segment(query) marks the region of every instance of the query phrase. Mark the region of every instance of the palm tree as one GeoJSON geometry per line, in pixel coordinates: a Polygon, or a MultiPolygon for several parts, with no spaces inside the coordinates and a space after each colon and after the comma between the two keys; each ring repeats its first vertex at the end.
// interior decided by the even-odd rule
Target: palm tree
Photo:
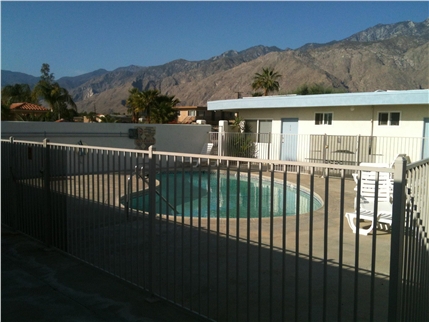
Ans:
{"type": "Polygon", "coordinates": [[[279,91],[279,84],[277,80],[277,79],[283,77],[280,75],[272,69],[267,68],[263,68],[263,72],[260,74],[261,73],[256,73],[253,80],[252,87],[255,90],[259,89],[263,89],[264,91],[264,96],[267,96],[269,92],[275,91],[279,91]]]}
{"type": "Polygon", "coordinates": [[[58,119],[62,118],[61,117],[61,113],[67,112],[68,105],[69,105],[76,110],[77,108],[71,96],[66,89],[61,87],[57,82],[54,82],[54,76],[50,72],[49,64],[43,64],[41,70],[42,75],[40,81],[38,82],[33,90],[33,98],[36,100],[41,99],[45,101],[53,112],[58,115],[58,119]]]}
{"type": "Polygon", "coordinates": [[[173,96],[161,95],[156,98],[155,103],[151,107],[150,121],[153,123],[167,123],[171,122],[175,120],[177,116],[177,112],[172,108],[181,102],[173,96]]]}
{"type": "Polygon", "coordinates": [[[36,85],[33,91],[34,97],[41,98],[47,103],[53,113],[57,114],[59,119],[61,118],[61,114],[66,112],[69,105],[76,110],[76,105],[73,100],[71,96],[66,89],[61,87],[58,83],[50,83],[41,79],[36,85]]]}
{"type": "Polygon", "coordinates": [[[134,123],[138,123],[138,119],[140,111],[142,106],[141,99],[141,92],[135,87],[129,90],[129,94],[130,94],[126,102],[126,103],[128,107],[128,112],[131,113],[132,117],[132,122],[134,123]]]}
{"type": "Polygon", "coordinates": [[[151,110],[156,107],[158,98],[159,98],[160,94],[159,90],[153,89],[151,90],[147,90],[142,92],[143,107],[142,112],[145,112],[147,119],[147,123],[151,123],[151,110]]]}
{"type": "Polygon", "coordinates": [[[140,91],[136,88],[129,89],[130,94],[127,100],[127,104],[129,107],[129,112],[131,112],[134,123],[137,123],[139,115],[142,113],[146,114],[147,123],[150,123],[151,111],[156,105],[157,100],[161,93],[157,89],[152,90],[140,91]]]}

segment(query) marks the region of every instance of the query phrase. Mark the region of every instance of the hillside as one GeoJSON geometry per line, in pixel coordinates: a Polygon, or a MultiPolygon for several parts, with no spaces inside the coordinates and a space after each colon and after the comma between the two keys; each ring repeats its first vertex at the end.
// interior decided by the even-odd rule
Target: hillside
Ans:
{"type": "MultiPolygon", "coordinates": [[[[420,23],[404,22],[388,25],[377,25],[340,41],[336,41],[325,44],[308,44],[295,50],[288,49],[282,50],[276,47],[256,46],[240,52],[231,50],[207,60],[199,61],[176,60],[160,66],[144,67],[134,66],[122,67],[110,72],[101,70],[75,77],[62,78],[57,81],[70,91],[78,107],[78,111],[96,111],[101,113],[126,112],[125,101],[128,96],[128,90],[134,86],[142,90],[152,88],[160,89],[164,94],[174,95],[181,101],[181,105],[206,105],[208,100],[229,99],[237,97],[237,91],[244,96],[251,96],[252,91],[250,86],[254,74],[261,71],[263,67],[272,67],[283,76],[280,81],[280,94],[284,94],[293,90],[304,83],[321,83],[351,92],[374,91],[378,89],[393,90],[401,90],[421,88],[429,88],[429,19],[420,23]]],[[[4,78],[2,70],[2,86],[6,85],[9,78],[13,76],[13,81],[18,82],[19,77],[9,74],[4,78]]]]}

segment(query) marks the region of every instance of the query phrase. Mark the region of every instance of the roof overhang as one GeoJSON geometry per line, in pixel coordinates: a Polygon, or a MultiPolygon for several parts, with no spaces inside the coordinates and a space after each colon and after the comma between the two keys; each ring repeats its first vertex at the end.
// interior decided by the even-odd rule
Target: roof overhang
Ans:
{"type": "Polygon", "coordinates": [[[185,110],[183,111],[191,110],[195,110],[202,111],[200,110],[206,111],[207,109],[207,107],[205,106],[174,106],[173,109],[180,110],[185,110]]]}
{"type": "Polygon", "coordinates": [[[345,106],[365,106],[396,105],[429,105],[429,90],[423,90],[393,91],[383,91],[356,93],[326,94],[310,95],[281,95],[273,96],[251,97],[236,99],[213,101],[209,101],[207,106],[208,110],[237,110],[241,109],[294,108],[322,107],[345,106]]]}

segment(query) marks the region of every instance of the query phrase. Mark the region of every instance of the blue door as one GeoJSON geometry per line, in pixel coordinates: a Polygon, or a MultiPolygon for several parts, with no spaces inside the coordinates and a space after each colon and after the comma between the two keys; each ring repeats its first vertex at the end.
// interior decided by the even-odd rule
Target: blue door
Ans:
{"type": "Polygon", "coordinates": [[[424,137],[423,141],[422,158],[424,159],[429,158],[429,118],[425,118],[424,121],[424,130],[423,137],[424,137]]]}
{"type": "Polygon", "coordinates": [[[282,135],[281,156],[281,160],[290,161],[297,161],[298,126],[298,118],[283,118],[282,121],[282,135]]]}

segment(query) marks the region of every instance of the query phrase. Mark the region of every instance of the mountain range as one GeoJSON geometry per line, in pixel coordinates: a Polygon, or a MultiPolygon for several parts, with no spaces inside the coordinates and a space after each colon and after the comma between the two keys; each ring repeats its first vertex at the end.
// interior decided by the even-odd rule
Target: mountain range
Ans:
{"type": "MultiPolygon", "coordinates": [[[[429,88],[429,19],[419,23],[409,21],[392,24],[379,24],[344,39],[323,44],[311,43],[294,50],[288,48],[283,50],[277,47],[257,46],[238,52],[231,50],[207,60],[191,61],[180,59],[158,66],[145,67],[135,66],[121,67],[111,71],[101,69],[75,77],[63,77],[57,80],[60,85],[68,90],[77,105],[78,112],[93,111],[100,113],[125,113],[127,109],[125,103],[129,95],[128,90],[134,86],[142,90],[155,88],[168,95],[173,95],[181,101],[180,105],[192,105],[205,106],[209,100],[232,99],[240,96],[252,96],[251,82],[254,74],[267,67],[274,68],[281,76],[279,94],[286,94],[304,84],[322,83],[347,92],[363,92],[379,90],[400,90],[429,88]]],[[[1,70],[1,85],[24,83],[34,86],[39,81],[38,77],[16,72],[1,70]]]]}

